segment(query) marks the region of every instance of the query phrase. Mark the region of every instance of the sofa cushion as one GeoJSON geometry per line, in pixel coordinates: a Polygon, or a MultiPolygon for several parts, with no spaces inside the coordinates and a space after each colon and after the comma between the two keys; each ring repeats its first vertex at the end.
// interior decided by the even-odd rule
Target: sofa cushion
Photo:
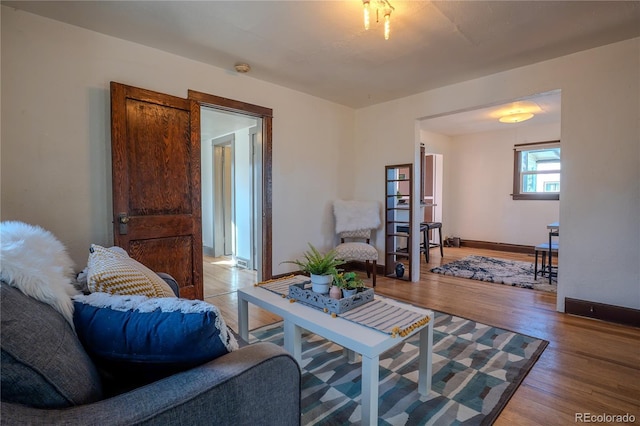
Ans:
{"type": "Polygon", "coordinates": [[[237,340],[227,328],[224,320],[216,307],[203,301],[174,298],[150,298],[143,296],[112,295],[104,293],[93,293],[89,295],[74,297],[75,312],[74,321],[79,338],[87,351],[108,377],[115,379],[122,378],[138,384],[155,380],[197,366],[238,348],[237,340]]]}
{"type": "Polygon", "coordinates": [[[168,284],[154,272],[142,264],[131,258],[124,252],[109,249],[92,243],[88,263],[88,287],[90,292],[101,292],[124,295],[143,295],[151,297],[172,297],[176,295],[168,284]]]}
{"type": "Polygon", "coordinates": [[[94,402],[103,398],[100,377],[96,368],[76,337],[70,325],[63,316],[50,306],[25,295],[21,291],[2,282],[0,286],[1,296],[1,400],[41,408],[62,408],[94,402]]]}

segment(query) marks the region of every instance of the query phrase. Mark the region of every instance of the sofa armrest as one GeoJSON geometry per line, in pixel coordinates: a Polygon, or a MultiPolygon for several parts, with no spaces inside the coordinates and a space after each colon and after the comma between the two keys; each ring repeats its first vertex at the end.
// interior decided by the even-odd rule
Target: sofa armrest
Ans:
{"type": "Polygon", "coordinates": [[[161,272],[156,272],[157,275],[161,278],[170,286],[174,293],[176,297],[180,297],[179,290],[179,285],[175,279],[174,278],[174,277],[167,273],[161,272]]]}
{"type": "Polygon", "coordinates": [[[115,397],[94,403],[67,409],[48,410],[38,409],[2,402],[1,424],[15,424],[52,425],[56,424],[163,425],[254,425],[258,424],[299,425],[301,417],[300,395],[301,387],[301,373],[297,362],[279,346],[269,343],[256,343],[227,354],[201,366],[174,375],[115,397]]]}

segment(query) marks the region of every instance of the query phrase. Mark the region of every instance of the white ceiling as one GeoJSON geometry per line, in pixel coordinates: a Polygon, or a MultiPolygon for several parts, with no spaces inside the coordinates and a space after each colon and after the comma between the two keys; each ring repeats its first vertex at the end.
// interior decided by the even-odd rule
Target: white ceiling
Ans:
{"type": "Polygon", "coordinates": [[[390,40],[384,41],[381,23],[372,22],[370,31],[363,30],[362,0],[332,1],[237,1],[1,1],[5,5],[169,52],[235,72],[234,65],[239,62],[249,63],[252,69],[246,76],[271,82],[351,107],[358,108],[407,96],[412,94],[630,38],[640,36],[640,1],[391,1],[394,7],[390,40]]]}
{"type": "Polygon", "coordinates": [[[256,126],[258,123],[258,119],[254,117],[227,112],[204,107],[201,110],[201,137],[202,141],[212,139],[235,132],[239,130],[256,126]]]}
{"type": "Polygon", "coordinates": [[[421,129],[448,136],[453,136],[512,128],[517,127],[561,122],[561,93],[559,89],[551,92],[536,95],[506,103],[493,105],[432,117],[423,118],[420,123],[421,129]],[[515,110],[524,102],[528,104],[533,103],[538,109],[530,120],[515,124],[499,122],[498,118],[515,110]]]}

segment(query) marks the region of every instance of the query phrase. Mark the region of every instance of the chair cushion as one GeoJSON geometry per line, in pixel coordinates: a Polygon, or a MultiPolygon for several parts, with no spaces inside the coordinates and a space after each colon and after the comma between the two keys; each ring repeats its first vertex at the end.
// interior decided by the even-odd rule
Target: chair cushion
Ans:
{"type": "Polygon", "coordinates": [[[238,345],[236,339],[228,330],[224,320],[216,307],[204,301],[173,298],[150,298],[143,296],[114,295],[103,293],[93,293],[87,296],[74,296],[74,321],[79,339],[106,376],[117,379],[146,383],[189,369],[237,349],[238,345]]]}
{"type": "Polygon", "coordinates": [[[370,239],[371,237],[371,229],[362,229],[360,230],[350,231],[346,231],[339,233],[340,238],[362,239],[370,239]]]}
{"type": "Polygon", "coordinates": [[[100,377],[96,368],[78,340],[71,327],[64,317],[50,306],[25,295],[17,289],[2,282],[0,286],[1,294],[1,400],[39,408],[63,408],[95,402],[102,398],[102,389],[100,377]]]}
{"type": "Polygon", "coordinates": [[[88,264],[88,274],[87,283],[89,291],[125,295],[142,295],[150,297],[174,297],[175,293],[165,281],[154,272],[142,264],[131,258],[127,254],[92,244],[88,264]]]}
{"type": "Polygon", "coordinates": [[[338,245],[335,249],[337,253],[336,257],[345,260],[359,260],[363,261],[368,260],[373,261],[378,259],[378,252],[376,248],[369,244],[358,242],[349,242],[338,245]]]}

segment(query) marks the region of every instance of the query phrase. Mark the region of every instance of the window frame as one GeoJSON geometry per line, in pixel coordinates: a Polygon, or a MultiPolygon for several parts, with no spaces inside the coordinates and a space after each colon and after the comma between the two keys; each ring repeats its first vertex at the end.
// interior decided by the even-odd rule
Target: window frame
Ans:
{"type": "MultiPolygon", "coordinates": [[[[521,151],[529,151],[529,150],[560,147],[560,140],[553,140],[555,141],[550,141],[522,144],[518,144],[514,146],[514,162],[513,185],[513,192],[511,195],[514,200],[559,200],[559,193],[523,193],[520,186],[522,173],[521,170],[521,151]]],[[[559,173],[556,171],[548,171],[550,172],[541,171],[543,172],[529,173],[524,174],[532,174],[559,173]]]]}

